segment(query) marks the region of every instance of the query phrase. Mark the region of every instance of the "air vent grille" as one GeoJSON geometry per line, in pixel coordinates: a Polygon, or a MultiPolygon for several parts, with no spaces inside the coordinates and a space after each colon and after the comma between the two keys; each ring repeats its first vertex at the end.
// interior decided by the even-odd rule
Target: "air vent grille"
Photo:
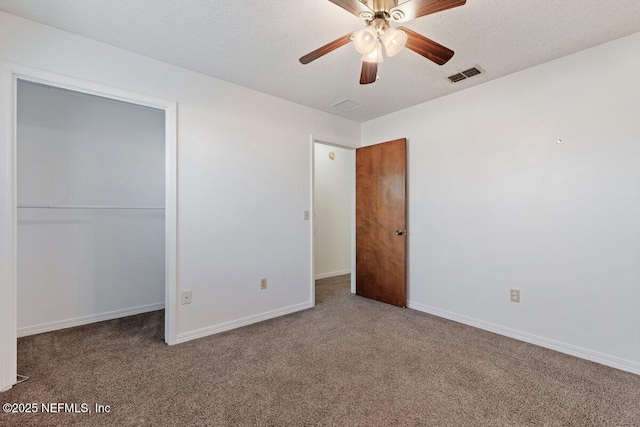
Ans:
{"type": "Polygon", "coordinates": [[[474,67],[472,68],[471,68],[462,72],[463,75],[468,78],[472,77],[481,73],[480,70],[474,67]]]}
{"type": "Polygon", "coordinates": [[[344,99],[344,100],[337,102],[331,106],[339,110],[347,112],[354,110],[364,105],[354,100],[348,99],[344,99]]]}
{"type": "Polygon", "coordinates": [[[480,74],[483,72],[478,67],[474,67],[469,69],[453,75],[452,75],[447,78],[453,83],[455,83],[480,74]]]}
{"type": "Polygon", "coordinates": [[[462,80],[466,79],[466,75],[465,77],[462,73],[458,73],[448,77],[450,81],[454,83],[462,80]]]}

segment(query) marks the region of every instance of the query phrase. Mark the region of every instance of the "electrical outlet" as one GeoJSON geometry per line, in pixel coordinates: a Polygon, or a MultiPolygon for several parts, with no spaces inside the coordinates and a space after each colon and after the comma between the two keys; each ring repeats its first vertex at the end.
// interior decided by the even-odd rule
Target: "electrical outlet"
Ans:
{"type": "Polygon", "coordinates": [[[520,301],[520,290],[516,289],[510,289],[510,298],[511,302],[519,303],[520,301]]]}
{"type": "Polygon", "coordinates": [[[191,290],[185,290],[187,291],[182,291],[181,296],[181,301],[182,305],[189,304],[191,304],[192,298],[192,294],[191,290]]]}
{"type": "Polygon", "coordinates": [[[267,278],[261,278],[260,281],[260,289],[262,290],[267,289],[267,278]]]}
{"type": "Polygon", "coordinates": [[[304,210],[304,220],[309,220],[310,216],[310,211],[308,210],[304,210]]]}

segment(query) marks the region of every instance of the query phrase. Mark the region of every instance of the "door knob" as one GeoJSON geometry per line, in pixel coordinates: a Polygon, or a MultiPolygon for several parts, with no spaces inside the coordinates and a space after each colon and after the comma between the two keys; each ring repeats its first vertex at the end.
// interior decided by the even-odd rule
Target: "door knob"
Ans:
{"type": "Polygon", "coordinates": [[[406,234],[406,230],[405,230],[400,229],[395,232],[396,235],[401,236],[405,234],[406,234]]]}

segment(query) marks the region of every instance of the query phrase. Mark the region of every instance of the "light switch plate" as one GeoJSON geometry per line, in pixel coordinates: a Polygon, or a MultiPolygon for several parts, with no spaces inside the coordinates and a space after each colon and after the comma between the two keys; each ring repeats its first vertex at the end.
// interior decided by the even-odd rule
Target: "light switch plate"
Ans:
{"type": "Polygon", "coordinates": [[[192,299],[192,295],[191,290],[185,290],[187,291],[182,291],[181,295],[181,299],[182,305],[191,304],[192,299]]]}

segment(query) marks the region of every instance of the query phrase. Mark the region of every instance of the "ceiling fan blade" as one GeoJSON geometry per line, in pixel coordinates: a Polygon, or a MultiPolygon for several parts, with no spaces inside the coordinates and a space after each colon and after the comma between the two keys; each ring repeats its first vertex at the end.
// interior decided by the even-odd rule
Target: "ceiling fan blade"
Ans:
{"type": "Polygon", "coordinates": [[[331,2],[341,7],[354,15],[359,17],[360,13],[365,12],[369,13],[369,14],[373,15],[374,11],[366,5],[362,3],[358,0],[328,0],[331,2]]]}
{"type": "Polygon", "coordinates": [[[454,51],[449,49],[444,46],[437,43],[405,27],[397,27],[397,29],[402,30],[407,34],[407,41],[405,47],[423,56],[439,65],[443,65],[454,55],[454,51]]]}
{"type": "Polygon", "coordinates": [[[351,33],[348,34],[337,39],[303,56],[298,60],[303,64],[307,64],[344,45],[351,41],[351,33]]]}
{"type": "Polygon", "coordinates": [[[374,83],[377,78],[377,72],[378,64],[370,62],[362,61],[362,67],[360,79],[360,84],[367,84],[374,83]]]}
{"type": "Polygon", "coordinates": [[[405,16],[401,19],[397,19],[398,22],[405,22],[412,19],[464,5],[467,0],[410,0],[390,10],[390,13],[393,18],[394,14],[394,11],[401,11],[405,16]]]}

